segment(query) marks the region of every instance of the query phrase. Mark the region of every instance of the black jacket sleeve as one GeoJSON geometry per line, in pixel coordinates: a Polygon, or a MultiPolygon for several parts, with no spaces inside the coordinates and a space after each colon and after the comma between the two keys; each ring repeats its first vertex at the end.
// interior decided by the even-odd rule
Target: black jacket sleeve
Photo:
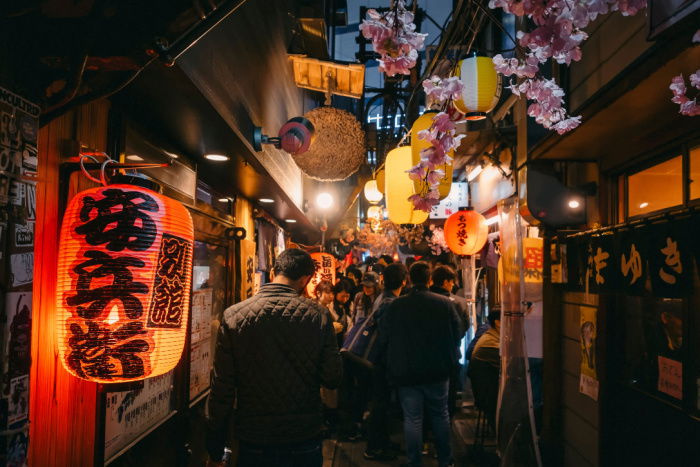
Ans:
{"type": "Polygon", "coordinates": [[[227,431],[236,393],[235,388],[234,359],[229,327],[228,329],[225,319],[221,324],[218,332],[210,395],[208,400],[207,413],[207,424],[206,428],[207,436],[206,445],[208,453],[212,460],[218,460],[222,458],[227,437],[227,431]]]}
{"type": "Polygon", "coordinates": [[[321,385],[330,389],[334,389],[338,387],[342,379],[342,363],[337,344],[337,339],[330,316],[323,316],[324,324],[322,329],[323,337],[323,345],[321,353],[321,364],[320,369],[321,385]]]}

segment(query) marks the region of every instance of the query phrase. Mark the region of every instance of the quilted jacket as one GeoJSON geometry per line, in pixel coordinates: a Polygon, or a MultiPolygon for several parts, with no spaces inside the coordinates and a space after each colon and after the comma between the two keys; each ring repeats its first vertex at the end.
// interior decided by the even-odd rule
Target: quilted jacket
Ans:
{"type": "Polygon", "coordinates": [[[322,409],[319,387],[336,388],[341,380],[341,363],[334,331],[328,310],[316,303],[299,295],[294,289],[286,285],[271,283],[262,286],[258,294],[225,310],[218,334],[211,391],[208,404],[207,447],[212,459],[220,458],[223,453],[229,417],[234,410],[235,437],[249,443],[263,445],[294,443],[309,440],[320,435],[322,423],[322,409]]]}

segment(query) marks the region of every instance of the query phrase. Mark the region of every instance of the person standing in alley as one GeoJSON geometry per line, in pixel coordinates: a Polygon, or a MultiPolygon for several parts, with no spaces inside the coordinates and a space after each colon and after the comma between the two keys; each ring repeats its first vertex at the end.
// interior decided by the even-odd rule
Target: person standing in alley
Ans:
{"type": "Polygon", "coordinates": [[[380,348],[385,360],[389,377],[398,387],[399,398],[404,416],[404,429],[407,457],[411,466],[421,466],[423,438],[422,430],[424,407],[431,421],[431,426],[435,437],[439,466],[443,467],[451,464],[450,425],[448,410],[448,397],[449,379],[458,360],[458,348],[460,336],[460,325],[456,305],[447,298],[428,291],[430,267],[427,263],[420,261],[412,265],[409,273],[413,288],[407,295],[399,297],[392,302],[379,323],[380,348]]]}
{"type": "MultiPolygon", "coordinates": [[[[384,364],[375,352],[369,351],[368,356],[373,366],[371,373],[371,390],[367,431],[367,446],[363,455],[366,460],[391,461],[397,457],[397,449],[390,440],[388,422],[391,391],[384,364]]],[[[390,263],[383,272],[384,290],[375,302],[371,318],[374,322],[373,326],[378,327],[389,306],[400,294],[407,281],[408,271],[402,263],[390,263]]]]}
{"type": "Polygon", "coordinates": [[[324,307],[300,295],[315,272],[314,262],[309,254],[299,249],[286,249],[275,261],[273,281],[262,286],[256,295],[227,309],[218,333],[212,382],[207,411],[207,448],[211,465],[222,466],[230,416],[234,416],[235,435],[239,442],[238,467],[288,466],[322,466],[321,437],[323,421],[319,387],[336,388],[342,379],[341,363],[332,321],[324,307]]]}

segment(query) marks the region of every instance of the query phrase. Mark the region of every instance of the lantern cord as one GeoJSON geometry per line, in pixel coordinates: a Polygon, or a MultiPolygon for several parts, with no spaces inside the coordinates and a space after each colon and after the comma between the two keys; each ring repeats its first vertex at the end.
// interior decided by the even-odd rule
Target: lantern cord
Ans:
{"type": "Polygon", "coordinates": [[[91,175],[90,174],[85,167],[84,164],[85,159],[89,159],[93,161],[94,163],[99,164],[99,162],[94,156],[85,154],[81,154],[80,157],[79,164],[80,162],[80,167],[84,175],[90,180],[96,183],[100,184],[101,182],[102,181],[96,178],[91,175]]]}

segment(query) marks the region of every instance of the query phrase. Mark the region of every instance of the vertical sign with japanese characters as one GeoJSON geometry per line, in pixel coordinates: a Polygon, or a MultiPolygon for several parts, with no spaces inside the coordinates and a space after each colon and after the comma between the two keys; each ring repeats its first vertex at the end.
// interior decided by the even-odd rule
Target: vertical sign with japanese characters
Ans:
{"type": "Polygon", "coordinates": [[[649,226],[649,274],[651,278],[652,290],[655,296],[666,298],[681,298],[687,296],[692,285],[692,255],[689,235],[690,223],[685,220],[674,220],[659,224],[653,224],[649,226]]]}
{"type": "Polygon", "coordinates": [[[0,439],[0,465],[25,465],[28,446],[28,422],[32,300],[34,253],[34,227],[36,219],[36,181],[38,157],[37,144],[39,107],[6,89],[0,88],[0,288],[3,292],[0,303],[4,305],[0,319],[1,374],[0,385],[0,432],[5,433],[0,439]]]}
{"type": "Polygon", "coordinates": [[[257,267],[256,242],[248,239],[244,239],[239,241],[240,251],[240,272],[241,278],[240,282],[239,301],[241,301],[251,297],[254,295],[254,286],[257,267]]]}
{"type": "Polygon", "coordinates": [[[314,297],[316,287],[320,282],[325,281],[331,282],[331,284],[335,284],[336,273],[335,264],[335,259],[331,254],[325,253],[312,253],[312,257],[315,263],[316,271],[314,275],[307,286],[307,293],[309,297],[314,297]]]}

